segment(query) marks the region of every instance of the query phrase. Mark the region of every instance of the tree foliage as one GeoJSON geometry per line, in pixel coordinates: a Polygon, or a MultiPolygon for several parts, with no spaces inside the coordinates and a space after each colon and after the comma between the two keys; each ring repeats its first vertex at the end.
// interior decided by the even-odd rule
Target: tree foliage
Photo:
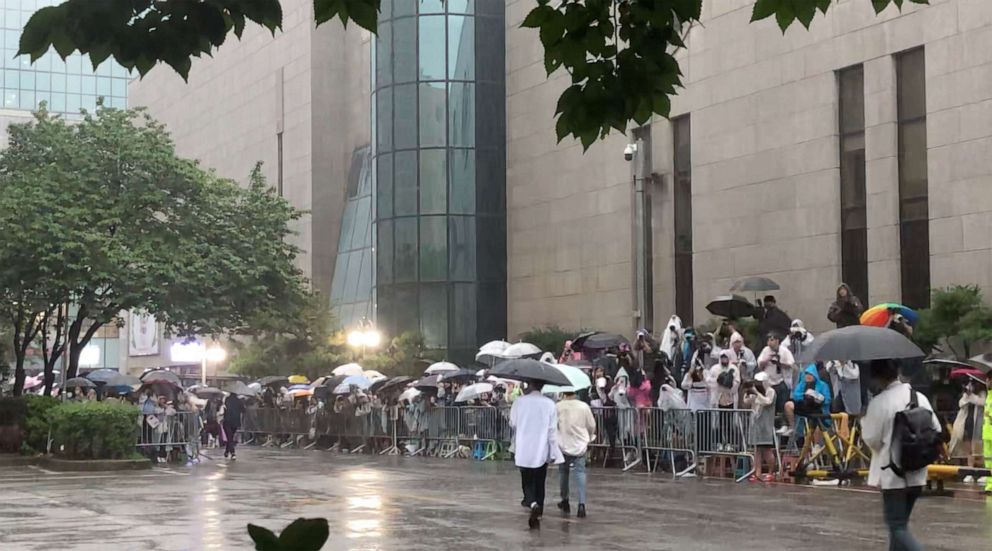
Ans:
{"type": "Polygon", "coordinates": [[[918,344],[926,350],[933,351],[945,343],[956,359],[966,359],[972,356],[973,347],[977,344],[992,342],[992,310],[984,302],[981,290],[977,285],[957,285],[933,291],[932,308],[920,311],[919,321],[913,335],[918,344]]]}
{"type": "MultiPolygon", "coordinates": [[[[671,99],[681,85],[681,71],[674,52],[683,47],[685,34],[700,18],[704,0],[532,0],[536,2],[522,26],[537,29],[544,49],[545,66],[549,75],[562,70],[569,74],[571,83],[561,95],[556,108],[558,140],[571,135],[586,147],[615,130],[624,132],[630,124],[643,125],[654,115],[669,116],[671,99]]],[[[282,26],[283,12],[280,0],[203,0],[198,2],[137,0],[68,0],[57,6],[44,7],[33,15],[21,36],[19,53],[36,60],[52,47],[63,58],[76,50],[89,56],[94,66],[112,56],[121,65],[144,75],[160,62],[168,64],[185,79],[189,74],[192,58],[210,54],[224,43],[230,33],[240,38],[248,21],[256,23],[274,32],[282,26]]],[[[837,0],[757,0],[754,5],[752,21],[774,17],[783,32],[795,21],[808,28],[818,11],[825,13],[837,0]]],[[[319,25],[336,17],[346,25],[350,21],[375,33],[381,0],[313,0],[315,22],[319,25]]],[[[869,0],[878,13],[893,4],[901,8],[905,0],[869,0]]],[[[908,0],[923,5],[928,0],[908,0]]]]}
{"type": "Polygon", "coordinates": [[[101,326],[119,322],[120,312],[134,309],[150,312],[175,335],[242,333],[255,331],[259,322],[273,323],[281,317],[292,317],[304,298],[305,281],[293,262],[299,250],[287,242],[289,224],[301,214],[269,190],[257,169],[246,189],[204,170],[193,161],[179,158],[165,128],[142,111],[99,108],[72,125],[46,112],[43,106],[32,123],[11,126],[9,147],[0,154],[0,232],[6,237],[0,244],[0,320],[11,329],[15,360],[15,394],[22,389],[24,353],[33,340],[45,336],[45,362],[49,372],[62,353],[68,354],[67,377],[75,376],[80,354],[101,326]],[[61,333],[61,347],[47,339],[61,333]]]}
{"type": "Polygon", "coordinates": [[[545,326],[532,328],[520,334],[519,340],[533,344],[543,351],[551,352],[556,358],[560,357],[563,351],[565,342],[572,339],[578,335],[582,331],[571,331],[563,329],[555,324],[550,324],[545,326]]]}

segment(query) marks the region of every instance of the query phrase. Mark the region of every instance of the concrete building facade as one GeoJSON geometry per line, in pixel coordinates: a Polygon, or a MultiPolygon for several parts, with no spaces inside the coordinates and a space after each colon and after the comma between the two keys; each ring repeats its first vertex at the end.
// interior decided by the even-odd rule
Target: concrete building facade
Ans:
{"type": "MultiPolygon", "coordinates": [[[[825,313],[839,283],[847,280],[866,303],[893,301],[924,307],[930,288],[970,282],[992,290],[992,4],[981,0],[933,0],[929,6],[907,5],[875,15],[869,0],[838,1],[807,30],[797,25],[783,35],[773,21],[749,23],[753,0],[705,0],[701,24],[690,30],[686,49],[678,53],[686,85],[673,100],[672,120],[658,118],[627,135],[613,134],[585,151],[572,140],[556,143],[553,112],[568,75],[546,76],[538,33],[520,27],[534,0],[499,0],[504,31],[501,42],[475,38],[474,74],[492,74],[491,58],[480,57],[479,49],[502,48],[505,83],[505,258],[476,259],[505,270],[505,336],[512,340],[523,331],[546,324],[629,333],[637,326],[659,329],[673,312],[697,324],[707,320],[706,304],[744,276],[767,276],[780,283],[779,304],[816,332],[830,327],[825,313]],[[622,153],[629,142],[639,146],[629,163],[622,153]]],[[[374,41],[367,33],[330,23],[314,30],[311,4],[304,0],[284,0],[285,28],[274,37],[256,28],[225,45],[213,58],[195,61],[188,85],[163,66],[131,86],[131,99],[170,126],[180,151],[226,175],[243,179],[257,159],[265,162],[266,173],[292,203],[311,212],[298,227],[303,267],[318,288],[342,298],[344,317],[381,315],[374,296],[383,243],[375,220],[385,220],[379,158],[403,148],[381,148],[382,98],[395,110],[400,70],[411,69],[410,82],[455,80],[457,63],[448,67],[391,65],[389,79],[372,75],[374,41]],[[339,238],[347,204],[370,222],[352,222],[347,246],[339,238]],[[375,269],[365,270],[368,247],[379,248],[370,258],[375,269]],[[442,71],[435,80],[422,75],[432,70],[442,71]]],[[[393,0],[383,9],[390,26],[429,17],[480,16],[480,2],[450,2],[452,9],[430,0],[393,0]]],[[[411,217],[456,213],[433,211],[422,193],[412,204],[411,217]]],[[[439,111],[427,93],[411,105],[419,113],[439,111]]],[[[420,118],[410,135],[430,139],[420,118]]],[[[417,41],[398,44],[393,33],[391,57],[417,41]]],[[[417,164],[419,178],[441,177],[417,164]]],[[[448,156],[448,182],[457,165],[448,156]]]]}

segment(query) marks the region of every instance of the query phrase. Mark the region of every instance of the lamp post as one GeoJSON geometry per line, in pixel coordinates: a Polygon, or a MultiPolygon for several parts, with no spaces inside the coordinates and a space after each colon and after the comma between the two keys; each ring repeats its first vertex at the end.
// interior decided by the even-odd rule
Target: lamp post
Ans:
{"type": "Polygon", "coordinates": [[[201,382],[202,386],[206,386],[206,373],[208,362],[213,363],[218,363],[223,361],[226,357],[226,351],[221,347],[216,345],[209,348],[206,347],[205,341],[201,355],[201,382]]]}
{"type": "Polygon", "coordinates": [[[357,352],[361,348],[361,357],[364,359],[367,348],[376,348],[380,345],[382,338],[381,334],[370,320],[366,318],[362,318],[358,323],[358,327],[347,334],[347,344],[357,352]]]}

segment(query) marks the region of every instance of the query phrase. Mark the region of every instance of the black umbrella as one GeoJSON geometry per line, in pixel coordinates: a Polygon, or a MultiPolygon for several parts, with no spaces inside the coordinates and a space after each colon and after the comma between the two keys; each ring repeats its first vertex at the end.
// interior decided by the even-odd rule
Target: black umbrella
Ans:
{"type": "Polygon", "coordinates": [[[530,359],[513,359],[499,363],[492,369],[491,374],[497,377],[518,380],[532,380],[560,386],[568,386],[572,384],[569,380],[561,371],[546,363],[530,359]]]}
{"type": "Polygon", "coordinates": [[[115,387],[120,390],[127,386],[131,391],[135,387],[140,386],[143,382],[138,378],[131,375],[116,373],[114,376],[105,381],[105,387],[115,387]]]}
{"type": "Polygon", "coordinates": [[[322,386],[327,388],[334,389],[338,387],[349,376],[345,375],[339,375],[326,378],[325,379],[322,386]]]}
{"type": "Polygon", "coordinates": [[[64,388],[93,388],[97,385],[92,381],[83,377],[77,377],[69,379],[65,382],[64,388]]]}
{"type": "Polygon", "coordinates": [[[629,341],[624,336],[616,334],[599,332],[580,335],[573,340],[572,349],[581,348],[599,350],[617,347],[623,344],[629,345],[629,341]]]}
{"type": "Polygon", "coordinates": [[[196,387],[190,390],[190,391],[198,397],[206,399],[213,397],[223,397],[224,393],[222,390],[217,388],[207,386],[209,387],[196,387]]]}
{"type": "Polygon", "coordinates": [[[459,369],[458,371],[450,372],[445,372],[438,374],[442,381],[475,381],[477,377],[476,375],[476,371],[465,369],[459,369]]]}
{"type": "Polygon", "coordinates": [[[288,385],[288,378],[284,376],[268,376],[262,378],[258,380],[259,385],[264,387],[267,386],[283,386],[288,385]]]}
{"type": "Polygon", "coordinates": [[[240,396],[257,396],[257,392],[241,381],[234,381],[226,386],[225,390],[230,393],[240,396]]]}
{"type": "Polygon", "coordinates": [[[780,290],[780,286],[775,282],[769,278],[756,276],[757,277],[747,277],[737,281],[729,290],[732,292],[762,292],[780,290]]]}
{"type": "Polygon", "coordinates": [[[417,381],[414,386],[416,388],[419,390],[428,390],[437,389],[440,385],[441,380],[439,375],[433,375],[431,376],[425,377],[417,381]]]}
{"type": "Polygon", "coordinates": [[[377,381],[370,386],[369,391],[375,393],[400,389],[405,389],[407,384],[414,380],[414,378],[407,376],[396,376],[388,379],[377,381]]]}
{"type": "Polygon", "coordinates": [[[97,369],[86,374],[84,377],[93,382],[99,384],[105,384],[109,380],[120,374],[118,371],[113,369],[97,369]]]}
{"type": "Polygon", "coordinates": [[[139,378],[143,383],[162,382],[181,387],[181,381],[178,375],[173,372],[159,369],[145,372],[139,378]]]}
{"type": "Polygon", "coordinates": [[[921,358],[925,355],[918,346],[901,334],[890,329],[867,326],[851,326],[828,331],[818,336],[811,345],[806,348],[797,360],[802,363],[822,361],[867,361],[879,359],[896,359],[921,358]]]}
{"type": "Polygon", "coordinates": [[[738,295],[718,296],[705,307],[711,313],[716,316],[729,319],[736,319],[748,317],[752,317],[754,313],[754,306],[745,298],[738,295]]]}

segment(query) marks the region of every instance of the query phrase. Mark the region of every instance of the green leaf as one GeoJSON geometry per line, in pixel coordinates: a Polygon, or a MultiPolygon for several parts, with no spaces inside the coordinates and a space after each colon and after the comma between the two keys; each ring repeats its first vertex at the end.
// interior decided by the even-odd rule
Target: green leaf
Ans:
{"type": "Polygon", "coordinates": [[[779,5],[779,9],[775,12],[776,20],[780,28],[784,33],[796,18],[796,14],[791,1],[784,1],[779,5]]]}
{"type": "Polygon", "coordinates": [[[59,6],[48,6],[40,9],[29,18],[20,37],[18,55],[30,54],[32,62],[41,57],[47,50],[51,43],[48,38],[52,29],[60,25],[64,19],[65,10],[59,6]]]}
{"type": "Polygon", "coordinates": [[[263,527],[252,524],[248,524],[247,528],[250,536],[255,544],[256,551],[282,551],[285,549],[282,545],[279,538],[271,531],[263,527]]]}
{"type": "Polygon", "coordinates": [[[757,0],[753,8],[751,20],[752,22],[762,20],[775,14],[778,11],[780,3],[784,0],[757,0]]]}
{"type": "Polygon", "coordinates": [[[378,9],[378,0],[348,0],[348,12],[350,13],[351,19],[361,27],[375,33],[377,29],[378,9]]]}
{"type": "Polygon", "coordinates": [[[329,530],[327,520],[323,518],[315,518],[309,519],[299,518],[283,530],[279,537],[279,541],[283,548],[299,551],[318,551],[323,547],[329,536],[329,530]]]}
{"type": "Polygon", "coordinates": [[[539,6],[531,10],[525,18],[520,27],[529,28],[540,28],[556,11],[548,5],[540,5],[539,6]]]}

